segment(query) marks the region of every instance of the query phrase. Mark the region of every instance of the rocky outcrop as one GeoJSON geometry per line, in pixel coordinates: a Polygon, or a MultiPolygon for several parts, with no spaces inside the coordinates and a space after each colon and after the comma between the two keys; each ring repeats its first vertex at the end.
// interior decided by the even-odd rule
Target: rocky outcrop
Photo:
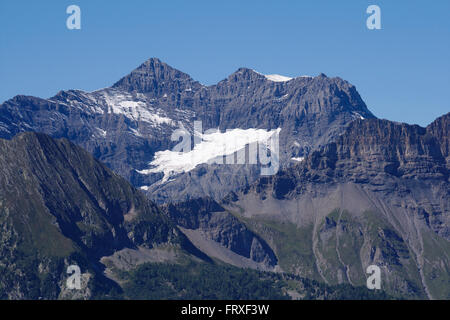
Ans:
{"type": "Polygon", "coordinates": [[[277,259],[270,247],[265,241],[247,228],[244,224],[213,200],[209,199],[197,199],[189,201],[165,206],[163,210],[181,227],[192,230],[198,230],[206,240],[211,240],[228,249],[240,256],[244,257],[264,266],[269,269],[277,266],[277,259]]]}
{"type": "Polygon", "coordinates": [[[450,169],[450,141],[449,143],[450,137],[450,113],[448,113],[440,117],[430,124],[427,128],[427,132],[431,135],[436,138],[439,143],[441,149],[441,153],[443,157],[445,157],[447,164],[447,169],[450,169]]]}

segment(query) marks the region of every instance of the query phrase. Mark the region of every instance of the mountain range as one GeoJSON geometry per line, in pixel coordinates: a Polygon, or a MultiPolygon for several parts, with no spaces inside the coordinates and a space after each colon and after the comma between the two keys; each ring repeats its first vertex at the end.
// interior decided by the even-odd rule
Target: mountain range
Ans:
{"type": "MultiPolygon", "coordinates": [[[[206,86],[153,57],[108,88],[90,92],[75,90],[62,91],[48,99],[18,95],[0,105],[0,223],[2,227],[0,246],[0,298],[73,298],[136,297],[135,272],[157,272],[152,269],[157,263],[163,269],[170,265],[212,266],[213,271],[228,275],[253,269],[256,286],[271,287],[264,295],[254,297],[324,298],[355,297],[367,297],[366,267],[375,264],[381,268],[383,293],[394,298],[450,299],[450,243],[449,132],[450,114],[443,115],[425,128],[378,119],[370,112],[353,85],[344,80],[325,76],[289,78],[277,75],[263,75],[251,69],[241,68],[215,85],[206,86]],[[264,144],[273,133],[279,134],[279,167],[273,175],[261,176],[260,164],[218,164],[213,161],[230,155],[230,151],[216,148],[219,141],[231,141],[234,151],[248,150],[247,141],[264,144]],[[83,265],[87,289],[75,293],[64,288],[65,268],[71,264],[83,265]],[[173,148],[180,142],[173,132],[185,132],[194,139],[189,141],[193,163],[184,163],[173,148]]],[[[183,290],[158,286],[161,298],[176,297],[183,290]]]]}
{"type": "Polygon", "coordinates": [[[193,199],[206,195],[218,200],[235,190],[248,186],[258,178],[259,170],[251,165],[209,166],[206,175],[203,167],[209,159],[199,162],[195,169],[181,170],[165,182],[163,178],[164,165],[157,170],[149,170],[157,152],[172,150],[178,142],[171,139],[172,133],[181,127],[195,136],[194,121],[201,121],[203,130],[218,129],[223,133],[227,130],[242,129],[237,134],[250,136],[253,128],[268,130],[280,129],[280,166],[286,166],[306,155],[311,150],[326,143],[341,133],[347,124],[357,118],[374,118],[353,86],[340,78],[329,78],[322,74],[316,77],[298,77],[288,81],[263,75],[250,69],[241,68],[214,86],[203,86],[186,74],[171,67],[157,59],[151,58],[111,87],[88,93],[74,90],[64,91],[49,99],[19,96],[5,102],[0,107],[0,138],[10,139],[19,132],[30,131],[43,132],[55,138],[66,138],[81,146],[137,187],[146,190],[151,199],[161,203],[193,199]]]}

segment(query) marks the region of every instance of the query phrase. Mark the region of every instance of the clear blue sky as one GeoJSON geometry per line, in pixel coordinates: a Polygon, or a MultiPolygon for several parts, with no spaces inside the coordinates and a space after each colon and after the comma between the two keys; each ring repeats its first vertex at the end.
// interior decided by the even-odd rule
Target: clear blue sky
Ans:
{"type": "Polygon", "coordinates": [[[109,86],[150,57],[156,57],[185,72],[204,84],[213,84],[223,79],[240,67],[249,67],[266,74],[275,73],[289,76],[325,74],[344,78],[355,85],[370,109],[380,118],[424,125],[450,110],[450,0],[416,1],[347,0],[273,1],[216,0],[198,1],[169,1],[134,0],[122,1],[85,0],[26,1],[22,0],[0,0],[0,102],[19,94],[50,97],[60,90],[75,88],[89,91],[109,86]],[[82,30],[68,30],[66,26],[66,7],[71,4],[80,5],[82,13],[82,30]],[[381,7],[382,30],[367,30],[366,25],[366,9],[371,3],[381,7]]]}

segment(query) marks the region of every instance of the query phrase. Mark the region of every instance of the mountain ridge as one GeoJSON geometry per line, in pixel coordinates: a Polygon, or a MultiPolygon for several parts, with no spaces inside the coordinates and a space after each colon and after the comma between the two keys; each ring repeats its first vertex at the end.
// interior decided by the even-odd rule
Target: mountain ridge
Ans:
{"type": "Polygon", "coordinates": [[[55,138],[67,138],[87,150],[137,187],[145,188],[149,197],[162,204],[169,198],[182,200],[202,196],[211,196],[218,200],[230,192],[247,185],[257,178],[257,166],[233,166],[228,168],[208,166],[207,170],[219,178],[211,182],[196,173],[194,181],[191,174],[203,168],[179,175],[169,184],[160,182],[164,175],[160,172],[144,174],[159,151],[171,150],[176,144],[171,138],[171,134],[182,126],[193,135],[195,121],[201,121],[203,130],[219,128],[222,132],[229,129],[257,129],[274,130],[280,128],[280,163],[282,167],[291,165],[292,158],[302,157],[314,149],[332,140],[352,121],[358,118],[374,118],[353,85],[339,78],[329,78],[322,74],[313,78],[300,77],[284,82],[271,81],[255,71],[242,68],[213,86],[203,86],[184,73],[167,65],[158,59],[149,59],[109,88],[88,92],[73,90],[61,91],[49,100],[26,96],[17,96],[0,105],[0,137],[10,139],[19,132],[28,131],[44,132],[55,138]],[[231,174],[235,177],[230,184],[219,188],[221,181],[231,174]],[[202,185],[201,191],[194,185],[202,185]]]}
{"type": "Polygon", "coordinates": [[[117,285],[103,275],[99,259],[124,248],[155,248],[164,245],[170,245],[181,250],[190,249],[190,243],[171,221],[150,201],[121,177],[107,168],[87,152],[65,139],[55,140],[42,133],[27,132],[17,135],[11,140],[0,139],[0,223],[2,230],[0,241],[0,296],[16,299],[38,299],[40,295],[51,299],[72,296],[65,289],[66,268],[73,263],[81,267],[84,281],[91,283],[83,291],[74,293],[80,297],[88,298],[104,290],[116,290],[117,285]]]}

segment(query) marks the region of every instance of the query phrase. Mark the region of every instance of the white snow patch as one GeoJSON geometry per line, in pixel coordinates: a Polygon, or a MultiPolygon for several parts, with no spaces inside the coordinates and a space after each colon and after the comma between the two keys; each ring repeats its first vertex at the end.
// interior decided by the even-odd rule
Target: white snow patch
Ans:
{"type": "Polygon", "coordinates": [[[97,101],[88,94],[83,91],[79,90],[75,90],[78,94],[77,96],[71,91],[64,91],[69,97],[65,98],[66,102],[60,100],[56,100],[48,99],[46,100],[54,103],[70,107],[76,107],[84,112],[88,110],[93,113],[103,114],[104,113],[103,109],[98,106],[97,101]],[[86,100],[83,102],[79,102],[79,95],[81,95],[86,100]]]}
{"type": "Polygon", "coordinates": [[[121,94],[111,95],[104,93],[104,99],[108,106],[108,112],[116,114],[122,114],[126,117],[133,120],[138,121],[142,121],[159,125],[165,124],[170,125],[175,125],[172,119],[159,114],[155,109],[148,105],[144,102],[140,101],[135,101],[127,100],[131,97],[127,97],[121,94]]]}
{"type": "Polygon", "coordinates": [[[137,130],[133,128],[129,128],[129,129],[134,135],[139,137],[143,137],[143,135],[137,130]]]}
{"type": "Polygon", "coordinates": [[[302,162],[304,159],[304,157],[293,157],[290,159],[298,162],[302,162]]]}
{"type": "Polygon", "coordinates": [[[149,191],[148,190],[150,186],[142,186],[138,188],[145,191],[149,191]]]}
{"type": "MultiPolygon", "coordinates": [[[[266,75],[259,72],[253,69],[252,70],[252,71],[263,76],[267,79],[271,81],[278,82],[286,82],[292,80],[293,78],[281,75],[275,74],[266,75]]],[[[314,78],[314,77],[307,75],[301,75],[303,76],[294,77],[297,78],[314,78]]]]}
{"type": "Polygon", "coordinates": [[[282,101],[288,98],[289,96],[289,94],[286,94],[280,97],[275,99],[275,101],[282,101]]]}
{"type": "Polygon", "coordinates": [[[353,112],[353,115],[361,119],[362,120],[366,119],[360,114],[356,112],[353,112]]]}
{"type": "Polygon", "coordinates": [[[280,82],[286,82],[292,80],[292,78],[276,74],[273,74],[269,75],[265,75],[266,79],[271,80],[269,81],[280,82]]]}
{"type": "Polygon", "coordinates": [[[153,161],[148,164],[154,168],[138,171],[139,173],[144,174],[163,172],[164,174],[163,182],[167,181],[170,176],[176,174],[191,171],[198,165],[214,162],[218,157],[230,155],[246,147],[247,144],[258,143],[267,143],[272,136],[279,133],[281,128],[269,131],[262,129],[253,129],[234,129],[223,132],[217,131],[213,133],[203,134],[202,141],[194,146],[192,150],[188,152],[177,152],[169,150],[161,151],[157,152],[153,161]]]}
{"type": "Polygon", "coordinates": [[[293,78],[288,77],[276,74],[266,75],[261,73],[257,71],[252,69],[252,71],[263,76],[267,79],[271,81],[278,82],[286,82],[293,79],[293,78]]]}
{"type": "Polygon", "coordinates": [[[96,128],[98,132],[102,137],[106,137],[107,133],[108,132],[100,128],[96,128]]]}

